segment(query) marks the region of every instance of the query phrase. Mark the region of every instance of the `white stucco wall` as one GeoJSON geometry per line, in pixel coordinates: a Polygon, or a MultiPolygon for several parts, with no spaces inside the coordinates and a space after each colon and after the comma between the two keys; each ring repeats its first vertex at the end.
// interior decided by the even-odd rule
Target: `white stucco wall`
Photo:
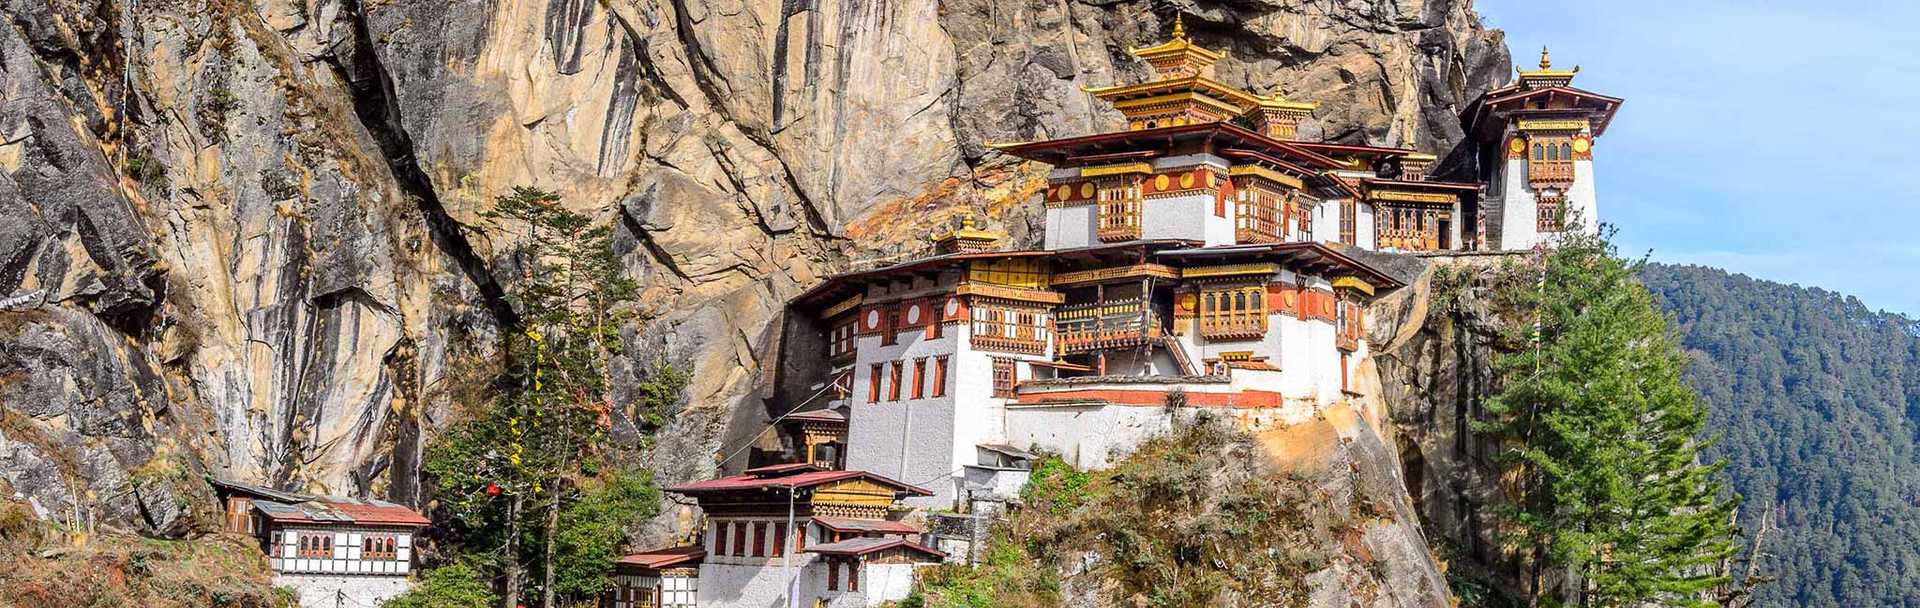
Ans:
{"type": "Polygon", "coordinates": [[[1209,245],[1228,244],[1232,242],[1232,227],[1230,218],[1217,218],[1213,216],[1214,197],[1210,194],[1189,194],[1179,196],[1152,198],[1143,201],[1141,238],[1146,239],[1179,239],[1202,240],[1209,245]],[[1223,221],[1225,241],[1220,240],[1223,221]]]}
{"type": "Polygon", "coordinates": [[[1377,250],[1378,246],[1375,231],[1375,213],[1372,204],[1362,202],[1356,204],[1356,210],[1357,218],[1355,230],[1356,240],[1356,246],[1369,250],[1377,250]]]}
{"type": "Polygon", "coordinates": [[[924,332],[903,332],[897,344],[883,346],[881,336],[859,336],[852,403],[849,416],[847,468],[876,473],[906,483],[924,487],[951,500],[953,490],[949,472],[956,468],[950,456],[954,451],[954,405],[964,358],[955,355],[956,346],[967,338],[967,323],[944,326],[942,338],[926,339],[924,332]],[[912,383],[914,358],[928,359],[927,397],[913,400],[911,386],[901,388],[899,401],[886,400],[890,390],[890,364],[903,359],[902,381],[912,383]],[[949,355],[949,394],[932,398],[933,357],[949,355]],[[871,402],[868,397],[873,363],[883,363],[880,402],[871,402]]]}
{"type": "MultiPolygon", "coordinates": [[[[788,569],[779,561],[760,564],[733,564],[715,563],[710,560],[701,564],[698,585],[698,605],[703,608],[787,608],[788,569]]],[[[792,577],[798,580],[795,596],[800,599],[799,606],[811,606],[813,598],[831,594],[824,591],[824,567],[818,554],[800,553],[792,556],[792,577]],[[819,587],[813,584],[818,577],[819,587]]]]}
{"type": "Polygon", "coordinates": [[[300,608],[376,608],[386,601],[408,591],[412,583],[404,576],[349,575],[337,574],[295,574],[275,573],[272,583],[277,587],[288,587],[298,591],[300,608]]]}
{"type": "Polygon", "coordinates": [[[1043,240],[1043,248],[1053,250],[1087,247],[1098,243],[1095,239],[1096,221],[1096,206],[1092,201],[1077,205],[1060,207],[1051,207],[1046,209],[1046,222],[1043,240]]]}
{"type": "Polygon", "coordinates": [[[307,527],[284,527],[275,529],[279,534],[279,545],[269,547],[269,566],[275,573],[302,573],[392,575],[404,578],[410,572],[411,544],[411,533],[371,528],[307,527]],[[303,558],[298,555],[299,537],[304,534],[321,534],[332,536],[332,555],[330,559],[303,558]],[[363,543],[367,535],[392,536],[396,541],[396,556],[389,560],[362,559],[363,543]]]}

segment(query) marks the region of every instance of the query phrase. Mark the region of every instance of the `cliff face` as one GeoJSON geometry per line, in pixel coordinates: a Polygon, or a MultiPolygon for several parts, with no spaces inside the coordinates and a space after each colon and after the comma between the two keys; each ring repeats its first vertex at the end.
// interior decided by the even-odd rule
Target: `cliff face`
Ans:
{"type": "Polygon", "coordinates": [[[326,492],[422,501],[416,465],[423,440],[448,414],[453,372],[485,363],[509,309],[500,293],[516,271],[499,253],[516,235],[481,219],[495,197],[518,185],[547,189],[616,226],[630,272],[645,288],[634,353],[618,372],[636,378],[659,360],[692,372],[693,382],[653,455],[667,482],[706,476],[724,436],[732,449],[760,428],[763,366],[776,344],[781,303],[823,276],[860,262],[918,252],[927,229],[966,208],[1030,240],[1035,171],[988,153],[985,143],[1094,132],[1117,119],[1078,90],[1144,77],[1124,49],[1160,40],[1176,8],[1200,42],[1229,49],[1222,80],[1323,103],[1308,136],[1445,151],[1460,137],[1453,111],[1506,75],[1508,59],[1498,32],[1484,31],[1465,1],[1227,2],[1223,3],[759,0],[443,0],[0,0],[0,250],[0,479],[55,518],[177,532],[192,476],[152,471],[201,470],[326,492]]]}

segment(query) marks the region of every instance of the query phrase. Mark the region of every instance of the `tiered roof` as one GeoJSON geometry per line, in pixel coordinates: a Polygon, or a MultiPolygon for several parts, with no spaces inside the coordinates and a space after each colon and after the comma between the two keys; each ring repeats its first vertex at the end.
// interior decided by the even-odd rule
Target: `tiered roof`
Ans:
{"type": "Polygon", "coordinates": [[[1590,125],[1594,136],[1602,135],[1624,100],[1573,87],[1570,83],[1579,70],[1578,66],[1571,70],[1554,70],[1548,50],[1543,47],[1538,70],[1521,71],[1515,83],[1488,92],[1468,105],[1461,114],[1469,134],[1483,141],[1492,141],[1499,138],[1510,118],[1519,118],[1523,129],[1531,122],[1537,128],[1551,128],[1556,121],[1578,120],[1586,122],[1581,127],[1590,125]]]}

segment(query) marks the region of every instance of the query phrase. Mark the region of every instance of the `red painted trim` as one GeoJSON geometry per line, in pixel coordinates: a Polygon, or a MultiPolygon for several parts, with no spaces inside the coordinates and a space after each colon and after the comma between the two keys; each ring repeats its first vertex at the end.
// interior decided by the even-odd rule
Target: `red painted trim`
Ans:
{"type": "MultiPolygon", "coordinates": [[[[1042,405],[1057,401],[1097,401],[1112,405],[1160,407],[1165,406],[1167,391],[1160,390],[1089,389],[1024,393],[1018,395],[1018,404],[1023,405],[1042,405]]],[[[1185,398],[1188,406],[1242,409],[1275,408],[1284,405],[1284,399],[1280,393],[1267,391],[1247,390],[1225,393],[1187,392],[1185,398]]]]}

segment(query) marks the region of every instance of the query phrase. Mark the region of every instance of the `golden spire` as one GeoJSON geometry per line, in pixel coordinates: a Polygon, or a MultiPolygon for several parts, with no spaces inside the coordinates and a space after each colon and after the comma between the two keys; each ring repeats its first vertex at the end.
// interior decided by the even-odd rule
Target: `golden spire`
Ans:
{"type": "Polygon", "coordinates": [[[1551,63],[1549,51],[1547,46],[1543,45],[1539,63],[1539,68],[1543,71],[1551,69],[1551,63]]]}
{"type": "Polygon", "coordinates": [[[1172,35],[1173,39],[1178,40],[1185,40],[1185,34],[1183,20],[1183,13],[1176,13],[1176,18],[1172,35]]]}
{"type": "Polygon", "coordinates": [[[1515,66],[1519,73],[1521,84],[1528,88],[1559,86],[1568,86],[1574,75],[1579,72],[1579,66],[1575,67],[1571,70],[1553,70],[1549,49],[1544,45],[1542,46],[1538,70],[1528,71],[1515,66]]]}
{"type": "Polygon", "coordinates": [[[1187,37],[1182,13],[1177,13],[1170,39],[1160,44],[1142,48],[1129,48],[1128,52],[1151,65],[1160,79],[1180,78],[1198,75],[1211,76],[1211,66],[1226,55],[1222,52],[1203,48],[1196,45],[1187,37]]]}

